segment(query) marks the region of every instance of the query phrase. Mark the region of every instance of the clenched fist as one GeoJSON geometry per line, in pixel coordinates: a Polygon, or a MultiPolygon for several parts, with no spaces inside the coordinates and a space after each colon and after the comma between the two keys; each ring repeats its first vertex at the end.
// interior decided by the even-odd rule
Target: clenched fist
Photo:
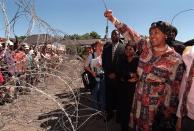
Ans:
{"type": "Polygon", "coordinates": [[[107,10],[104,12],[104,16],[110,21],[113,22],[114,20],[114,16],[113,18],[112,11],[111,10],[107,10]]]}

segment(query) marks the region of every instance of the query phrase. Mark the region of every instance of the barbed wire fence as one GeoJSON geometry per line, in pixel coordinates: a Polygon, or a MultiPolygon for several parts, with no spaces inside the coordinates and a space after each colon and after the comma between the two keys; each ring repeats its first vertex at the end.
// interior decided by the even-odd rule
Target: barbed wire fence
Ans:
{"type": "MultiPolygon", "coordinates": [[[[8,82],[0,87],[0,89],[12,89],[12,87],[15,89],[19,87],[29,90],[25,92],[16,92],[18,93],[13,95],[18,99],[14,99],[11,103],[7,103],[0,107],[0,130],[9,130],[13,131],[28,130],[47,130],[76,131],[83,127],[90,119],[97,115],[104,117],[102,112],[92,109],[89,105],[84,103],[81,99],[91,102],[90,95],[87,95],[88,92],[84,92],[80,91],[80,87],[82,87],[82,81],[80,75],[82,71],[83,63],[82,61],[76,59],[76,57],[71,57],[67,55],[63,55],[63,59],[61,63],[57,63],[57,68],[52,68],[53,62],[54,60],[48,62],[45,58],[42,62],[39,69],[29,70],[23,75],[19,78],[15,77],[11,78],[8,82]],[[38,83],[34,85],[23,79],[33,75],[38,76],[38,83]],[[19,86],[15,83],[20,82],[19,86]]],[[[35,2],[34,0],[14,0],[13,3],[17,9],[11,20],[9,21],[7,6],[6,0],[0,0],[1,9],[4,23],[5,38],[9,39],[13,36],[17,35],[16,31],[16,27],[18,23],[21,19],[25,19],[27,25],[24,42],[31,35],[35,32],[48,34],[54,37],[56,42],[63,38],[66,33],[52,27],[45,21],[40,18],[36,15],[35,2]]],[[[36,44],[37,48],[40,45],[42,40],[37,39],[36,44]]],[[[47,42],[49,38],[45,37],[44,41],[47,42]]],[[[6,51],[7,44],[5,49],[6,51]]]]}

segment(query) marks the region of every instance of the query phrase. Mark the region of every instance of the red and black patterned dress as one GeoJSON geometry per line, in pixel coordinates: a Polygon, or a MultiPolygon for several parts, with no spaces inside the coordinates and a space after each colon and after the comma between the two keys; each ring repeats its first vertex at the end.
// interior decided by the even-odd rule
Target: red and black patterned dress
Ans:
{"type": "Polygon", "coordinates": [[[126,25],[117,20],[115,23],[115,27],[120,31],[125,38],[132,41],[137,44],[138,48],[141,53],[140,54],[139,62],[137,71],[139,76],[139,81],[138,81],[135,93],[133,107],[133,111],[135,127],[134,128],[138,131],[152,131],[152,127],[156,114],[160,106],[161,107],[169,108],[173,110],[175,115],[177,110],[178,102],[178,97],[180,84],[184,70],[184,68],[181,56],[172,49],[169,50],[162,55],[158,56],[153,55],[152,48],[149,39],[141,39],[140,35],[134,31],[126,25]]]}

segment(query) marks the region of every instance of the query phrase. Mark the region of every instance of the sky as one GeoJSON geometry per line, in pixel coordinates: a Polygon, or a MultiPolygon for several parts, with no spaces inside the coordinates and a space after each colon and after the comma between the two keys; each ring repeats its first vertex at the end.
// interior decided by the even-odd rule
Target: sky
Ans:
{"type": "MultiPolygon", "coordinates": [[[[173,24],[178,30],[177,40],[183,41],[183,42],[194,38],[194,0],[103,0],[106,4],[107,8],[112,10],[114,15],[120,20],[136,30],[136,31],[142,35],[148,35],[149,28],[152,22],[161,20],[166,21],[171,23],[173,18],[173,24]],[[185,11],[190,9],[190,11],[185,11]]],[[[106,19],[104,16],[105,7],[102,0],[35,0],[35,8],[36,14],[40,19],[45,21],[53,28],[58,29],[68,34],[80,34],[80,35],[94,31],[101,35],[102,39],[105,35],[106,19]]],[[[15,34],[19,35],[25,35],[28,29],[30,19],[23,17],[18,19],[15,25],[15,34]]],[[[8,18],[10,21],[18,8],[14,2],[18,0],[7,0],[6,6],[7,10],[8,18]]],[[[2,11],[0,13],[0,37],[5,37],[4,21],[2,11]]],[[[41,33],[45,32],[37,27],[32,27],[37,29],[32,30],[32,33],[38,32],[41,33]]],[[[114,27],[110,22],[109,24],[109,36],[114,27]]]]}

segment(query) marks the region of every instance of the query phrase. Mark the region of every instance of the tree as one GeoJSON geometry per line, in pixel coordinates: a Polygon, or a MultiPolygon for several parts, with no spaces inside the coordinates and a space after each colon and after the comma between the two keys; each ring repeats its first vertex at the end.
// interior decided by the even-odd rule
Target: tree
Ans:
{"type": "Polygon", "coordinates": [[[18,38],[18,40],[23,40],[27,37],[25,36],[21,36],[16,38],[18,38]]]}
{"type": "Polygon", "coordinates": [[[70,36],[70,39],[74,40],[75,38],[76,40],[80,39],[80,35],[76,34],[72,34],[74,35],[70,36]]]}
{"type": "Polygon", "coordinates": [[[91,39],[90,35],[91,34],[87,33],[85,34],[80,37],[82,40],[91,39]]]}
{"type": "Polygon", "coordinates": [[[74,39],[78,40],[82,40],[95,39],[100,39],[101,37],[97,32],[93,31],[92,32],[83,34],[83,35],[74,34],[72,35],[66,35],[68,34],[64,35],[64,39],[69,39],[74,40],[74,39]]]}
{"type": "Polygon", "coordinates": [[[90,32],[90,37],[93,39],[100,39],[101,36],[97,33],[97,32],[94,31],[90,32]]]}

